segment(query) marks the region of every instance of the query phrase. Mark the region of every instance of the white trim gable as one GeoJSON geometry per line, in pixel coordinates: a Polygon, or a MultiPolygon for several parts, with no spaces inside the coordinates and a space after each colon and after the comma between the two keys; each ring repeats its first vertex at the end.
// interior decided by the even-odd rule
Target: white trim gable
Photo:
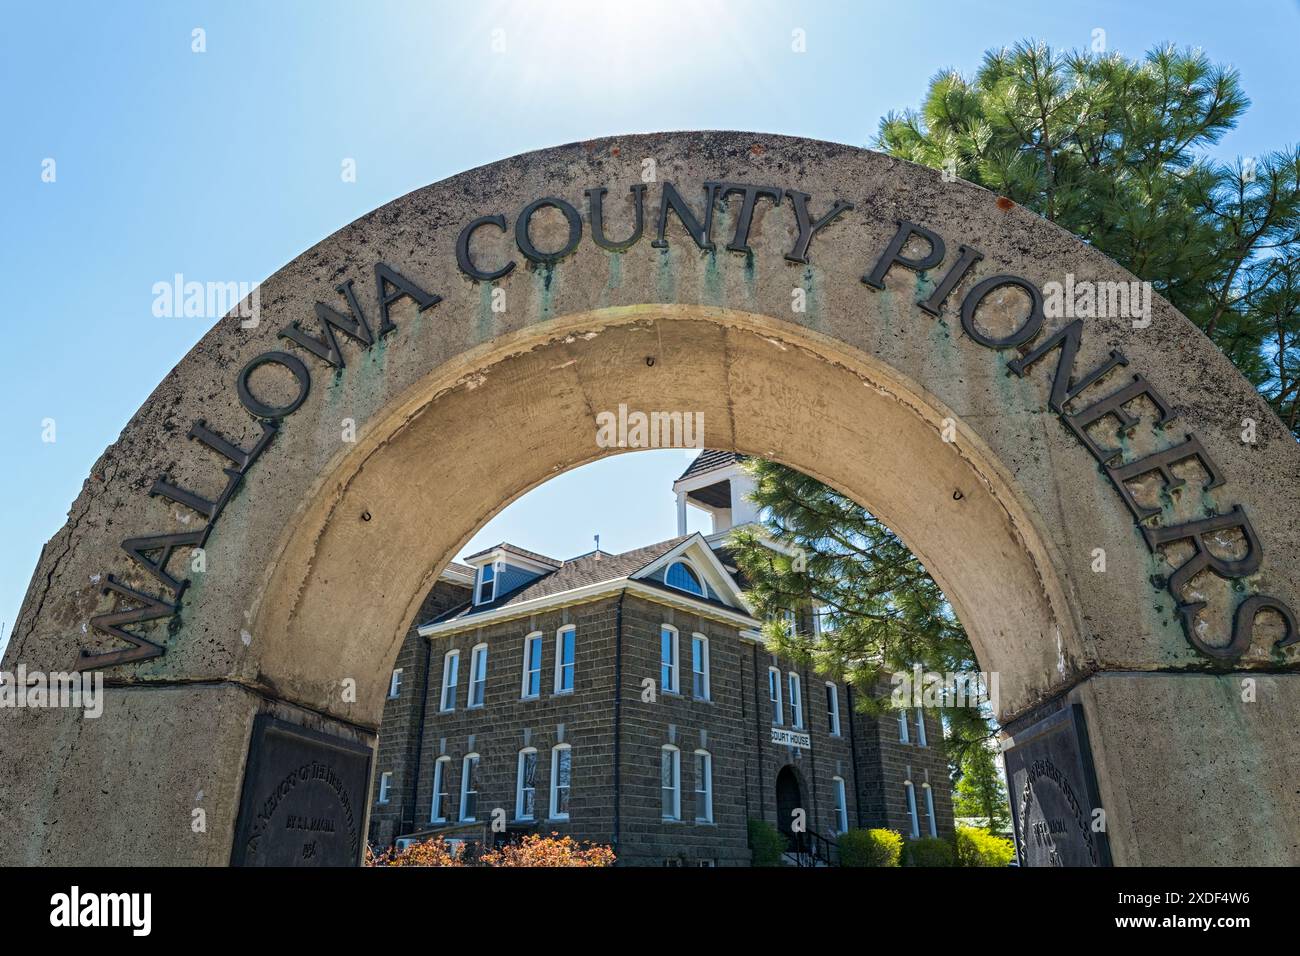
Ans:
{"type": "Polygon", "coordinates": [[[646,579],[661,569],[665,569],[676,560],[685,559],[702,577],[711,590],[727,605],[752,616],[752,610],[744,599],[738,586],[702,535],[696,532],[673,548],[628,576],[633,581],[646,579]]]}

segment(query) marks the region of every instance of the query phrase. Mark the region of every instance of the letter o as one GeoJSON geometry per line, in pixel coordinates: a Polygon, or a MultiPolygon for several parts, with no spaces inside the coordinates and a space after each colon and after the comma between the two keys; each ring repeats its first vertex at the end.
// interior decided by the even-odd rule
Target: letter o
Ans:
{"type": "Polygon", "coordinates": [[[515,228],[517,245],[522,253],[531,261],[544,264],[554,264],[574,251],[580,241],[582,228],[580,215],[575,207],[562,199],[551,197],[543,197],[532,202],[523,209],[517,219],[515,228]],[[529,235],[529,224],[532,216],[537,210],[546,207],[558,209],[565,217],[568,223],[569,231],[565,245],[558,251],[550,253],[544,253],[536,248],[529,235]]]}
{"type": "Polygon", "coordinates": [[[237,389],[240,402],[251,413],[259,418],[280,419],[296,411],[306,399],[310,386],[310,374],[304,363],[297,357],[282,351],[270,351],[257,356],[248,362],[237,375],[237,389]],[[293,401],[283,406],[270,406],[256,399],[249,386],[250,375],[260,366],[271,363],[283,365],[293,375],[298,384],[298,394],[293,401]]]}
{"type": "Polygon", "coordinates": [[[972,288],[964,298],[961,309],[961,322],[964,330],[974,341],[988,348],[998,349],[1016,347],[1034,338],[1040,331],[1044,322],[1043,299],[1041,291],[1031,282],[1021,277],[1010,275],[997,275],[984,280],[972,288]],[[985,297],[997,287],[1012,285],[1024,290],[1032,302],[1029,315],[1018,329],[1004,338],[998,339],[989,337],[978,331],[975,324],[975,312],[985,297]]]}

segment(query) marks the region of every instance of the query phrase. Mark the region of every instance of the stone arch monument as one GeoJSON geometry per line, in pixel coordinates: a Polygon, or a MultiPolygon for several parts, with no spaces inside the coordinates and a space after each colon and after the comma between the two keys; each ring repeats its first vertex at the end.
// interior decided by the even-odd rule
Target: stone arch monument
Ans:
{"type": "Polygon", "coordinates": [[[1300,864],[1298,629],[1300,601],[1300,447],[1247,382],[1190,322],[1090,246],[1010,202],[932,171],[853,147],[762,134],[705,132],[616,137],[517,156],[420,189],[375,210],[306,251],[261,285],[256,319],[223,318],[169,374],[94,466],[63,527],[43,550],[5,657],[4,670],[101,672],[107,686],[98,720],[69,709],[8,709],[0,717],[7,780],[0,789],[0,859],[7,863],[258,863],[295,850],[289,805],[338,820],[332,862],[355,859],[364,832],[369,761],[391,664],[411,615],[441,568],[495,511],[548,478],[612,452],[595,443],[597,413],[618,408],[703,412],[706,444],[779,459],[852,495],[895,529],[936,576],[969,631],[984,670],[998,673],[1017,823],[1035,862],[1300,864]]]}

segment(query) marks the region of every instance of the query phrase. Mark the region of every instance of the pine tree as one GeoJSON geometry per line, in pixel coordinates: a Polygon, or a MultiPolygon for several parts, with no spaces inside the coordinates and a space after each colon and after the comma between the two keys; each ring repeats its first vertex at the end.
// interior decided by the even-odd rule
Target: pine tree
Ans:
{"type": "Polygon", "coordinates": [[[1066,228],[1148,282],[1212,339],[1266,398],[1293,433],[1300,437],[1300,151],[1294,146],[1263,156],[1218,163],[1205,152],[1236,124],[1249,105],[1235,71],[1213,64],[1203,53],[1166,47],[1154,49],[1138,62],[1115,55],[1058,51],[1028,40],[1007,49],[989,51],[972,79],[948,70],[934,76],[920,109],[889,114],[880,124],[876,145],[892,155],[941,169],[1007,197],[1066,228]]]}

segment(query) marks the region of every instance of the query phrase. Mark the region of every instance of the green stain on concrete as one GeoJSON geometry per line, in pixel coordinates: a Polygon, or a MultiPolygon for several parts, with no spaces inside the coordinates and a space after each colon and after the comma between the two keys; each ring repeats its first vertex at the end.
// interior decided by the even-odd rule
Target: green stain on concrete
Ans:
{"type": "Polygon", "coordinates": [[[611,251],[606,251],[608,275],[607,281],[600,295],[599,304],[602,308],[608,306],[614,291],[621,287],[622,279],[622,253],[611,251]]]}
{"type": "Polygon", "coordinates": [[[554,264],[545,263],[538,265],[534,272],[534,284],[537,288],[538,298],[538,320],[544,320],[551,318],[554,313],[554,300],[555,292],[558,286],[558,277],[554,264]]]}
{"type": "Polygon", "coordinates": [[[674,301],[675,295],[675,272],[672,266],[671,257],[671,247],[664,247],[659,249],[656,280],[656,290],[659,303],[670,303],[674,301]]]}
{"type": "Polygon", "coordinates": [[[492,297],[495,283],[484,282],[480,284],[480,300],[478,314],[475,329],[475,343],[480,343],[489,339],[493,336],[494,316],[492,310],[492,297]]]}
{"type": "Polygon", "coordinates": [[[816,330],[821,330],[823,324],[820,291],[812,265],[805,265],[801,275],[801,286],[805,295],[805,307],[806,325],[816,330]]]}
{"type": "Polygon", "coordinates": [[[703,301],[711,305],[720,306],[725,305],[725,285],[718,263],[716,250],[709,250],[706,255],[704,277],[704,288],[703,301]]]}

